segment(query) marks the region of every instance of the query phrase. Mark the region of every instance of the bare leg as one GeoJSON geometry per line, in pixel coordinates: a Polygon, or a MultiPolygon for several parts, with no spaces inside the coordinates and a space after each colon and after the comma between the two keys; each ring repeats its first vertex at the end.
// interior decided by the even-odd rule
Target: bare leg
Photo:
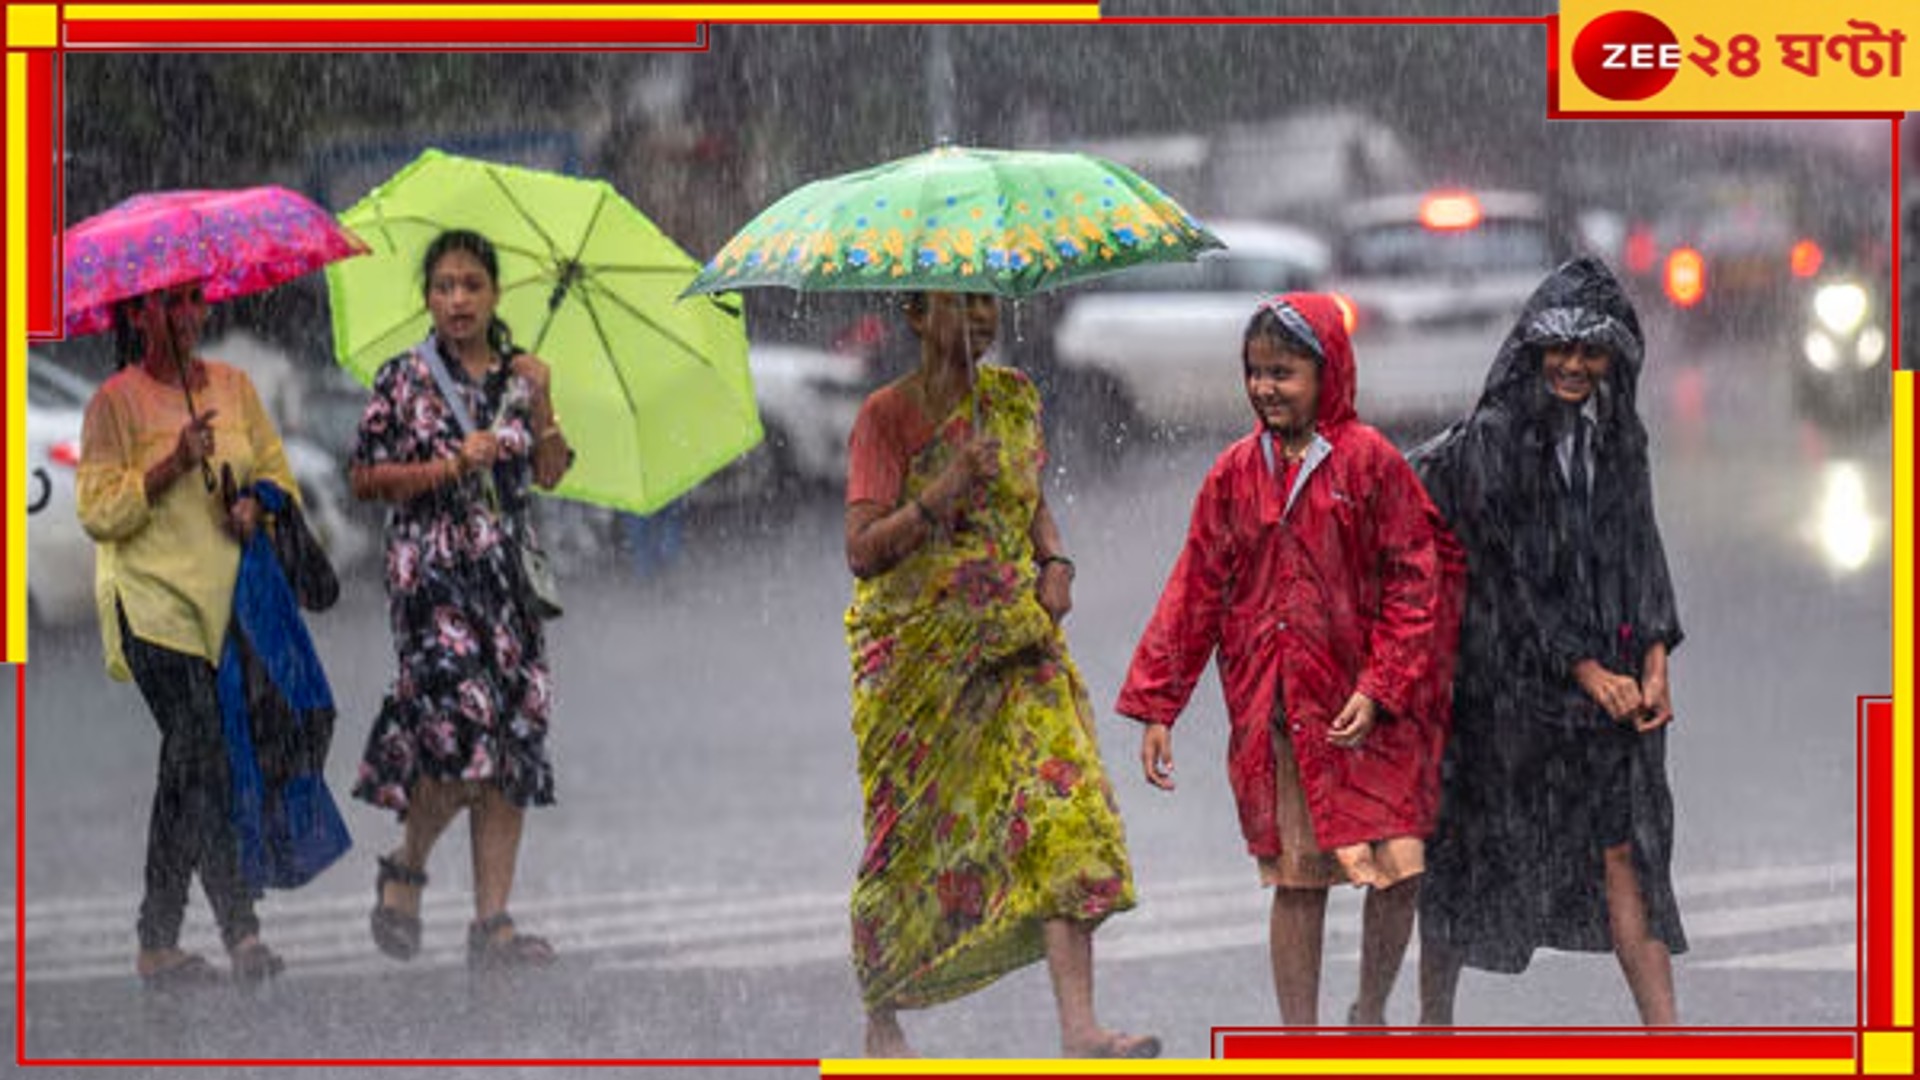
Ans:
{"type": "Polygon", "coordinates": [[[1454,1024],[1455,994],[1464,963],[1464,951],[1432,935],[1423,934],[1420,961],[1420,1009],[1419,1024],[1427,1026],[1449,1027],[1454,1024]]]}
{"type": "MultiPolygon", "coordinates": [[[[460,784],[422,777],[416,781],[410,793],[401,847],[392,856],[393,860],[410,869],[424,870],[437,840],[465,802],[466,797],[460,784]]],[[[383,905],[410,915],[417,915],[420,907],[421,887],[389,879],[382,888],[381,901],[383,905]]]]}
{"type": "MultiPolygon", "coordinates": [[[[511,802],[500,788],[492,784],[484,784],[474,801],[469,816],[475,890],[475,921],[485,920],[506,911],[514,879],[524,820],[524,810],[511,802]]],[[[496,941],[513,937],[514,929],[509,923],[495,931],[496,941]]]]}
{"type": "Polygon", "coordinates": [[[1369,888],[1364,905],[1361,963],[1358,995],[1350,1015],[1351,1022],[1366,1025],[1386,1025],[1386,1006],[1401,966],[1413,927],[1421,879],[1416,876],[1391,886],[1369,888]]]}
{"type": "Polygon", "coordinates": [[[1085,925],[1062,919],[1050,919],[1045,923],[1044,930],[1049,975],[1055,996],[1063,1050],[1070,1054],[1075,1050],[1099,1043],[1105,1037],[1096,1020],[1093,1000],[1092,933],[1085,925]]]}
{"type": "Polygon", "coordinates": [[[898,1021],[896,1011],[885,1008],[869,1009],[865,1037],[865,1055],[869,1058],[903,1058],[915,1056],[898,1021]]]}
{"type": "Polygon", "coordinates": [[[1623,844],[1605,850],[1606,884],[1610,929],[1616,954],[1644,1025],[1667,1026],[1678,1024],[1677,1011],[1668,947],[1649,932],[1644,901],[1633,865],[1631,844],[1623,844]]]}
{"type": "Polygon", "coordinates": [[[1095,1017],[1091,925],[1057,917],[1044,922],[1044,932],[1048,969],[1054,992],[1060,1026],[1062,1053],[1067,1058],[1157,1056],[1159,1044],[1155,1037],[1125,1035],[1102,1028],[1095,1017]]]}
{"type": "Polygon", "coordinates": [[[1327,889],[1275,887],[1270,922],[1270,957],[1276,994],[1283,1024],[1305,1026],[1316,1025],[1327,889]]]}

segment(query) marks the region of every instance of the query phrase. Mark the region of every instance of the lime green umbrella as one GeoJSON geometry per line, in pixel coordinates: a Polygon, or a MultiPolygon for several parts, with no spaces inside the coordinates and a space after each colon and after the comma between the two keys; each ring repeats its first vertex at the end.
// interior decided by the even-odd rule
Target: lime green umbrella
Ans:
{"type": "Polygon", "coordinates": [[[805,185],[782,198],[743,227],[702,270],[687,292],[710,293],[755,286],[784,286],[798,290],[937,290],[1023,296],[1149,263],[1191,260],[1202,251],[1225,246],[1161,191],[1123,166],[1087,154],[943,147],[931,151],[805,185]]]}
{"type": "Polygon", "coordinates": [[[429,243],[444,230],[465,227],[487,235],[500,255],[500,315],[509,324],[516,342],[551,365],[554,405],[578,456],[557,495],[642,514],[658,510],[758,443],[763,435],[748,367],[746,330],[738,306],[714,298],[678,299],[699,268],[696,262],[604,181],[568,177],[428,150],[339,216],[373,248],[370,256],[331,265],[329,277],[336,357],[357,379],[368,384],[382,364],[424,338],[432,326],[424,304],[420,264],[429,243]]]}

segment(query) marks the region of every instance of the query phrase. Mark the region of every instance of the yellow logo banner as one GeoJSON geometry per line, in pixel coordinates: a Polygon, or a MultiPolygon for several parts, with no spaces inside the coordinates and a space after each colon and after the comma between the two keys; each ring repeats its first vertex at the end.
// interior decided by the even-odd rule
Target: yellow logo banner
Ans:
{"type": "Polygon", "coordinates": [[[1801,0],[1749,0],[1743,4],[1711,5],[1677,0],[1568,0],[1561,5],[1555,58],[1557,113],[1882,114],[1920,109],[1920,4],[1909,0],[1848,0],[1835,4],[1811,4],[1801,0]]]}

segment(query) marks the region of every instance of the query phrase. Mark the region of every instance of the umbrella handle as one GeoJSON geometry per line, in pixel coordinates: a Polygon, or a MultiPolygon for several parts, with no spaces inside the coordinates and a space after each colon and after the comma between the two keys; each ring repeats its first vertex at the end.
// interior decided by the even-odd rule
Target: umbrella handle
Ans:
{"type": "MultiPolygon", "coordinates": [[[[186,360],[182,356],[177,344],[169,335],[168,342],[168,351],[174,360],[181,382],[181,387],[189,415],[190,421],[198,421],[198,411],[191,394],[189,368],[186,360]]],[[[206,492],[213,493],[218,485],[213,471],[208,461],[203,457],[199,464],[206,492]]]]}

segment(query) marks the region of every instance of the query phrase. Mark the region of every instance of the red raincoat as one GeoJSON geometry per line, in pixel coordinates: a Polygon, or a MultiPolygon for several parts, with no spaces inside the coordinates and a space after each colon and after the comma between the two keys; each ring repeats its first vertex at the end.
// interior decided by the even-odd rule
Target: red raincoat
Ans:
{"type": "Polygon", "coordinates": [[[1196,499],[1187,540],[1136,650],[1116,711],[1143,722],[1173,724],[1215,651],[1231,723],[1227,765],[1248,849],[1259,858],[1281,853],[1275,810],[1275,761],[1269,734],[1276,694],[1284,693],[1284,712],[1318,844],[1323,850],[1395,836],[1427,836],[1432,828],[1438,797],[1438,767],[1448,725],[1451,677],[1464,563],[1419,482],[1397,449],[1354,415],[1354,355],[1337,307],[1324,295],[1290,294],[1283,298],[1310,322],[1324,351],[1317,425],[1322,444],[1309,452],[1290,507],[1256,431],[1231,445],[1217,458],[1196,499]],[[1328,728],[1355,689],[1378,704],[1376,728],[1358,748],[1346,749],[1327,742],[1328,728]]]}

